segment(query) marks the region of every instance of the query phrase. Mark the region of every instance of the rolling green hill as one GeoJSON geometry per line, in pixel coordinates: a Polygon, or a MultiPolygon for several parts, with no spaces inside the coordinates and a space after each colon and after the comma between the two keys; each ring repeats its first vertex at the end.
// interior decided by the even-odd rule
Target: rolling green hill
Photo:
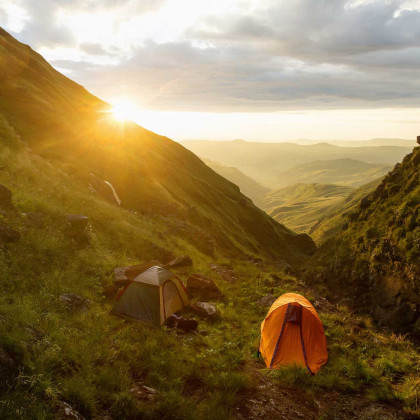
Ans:
{"type": "Polygon", "coordinates": [[[246,196],[252,199],[257,206],[261,208],[262,201],[264,197],[269,191],[269,189],[262,186],[254,180],[243,173],[236,168],[232,167],[228,167],[204,158],[203,161],[211,168],[216,172],[228,180],[235,184],[239,186],[242,193],[246,196]]]}
{"type": "Polygon", "coordinates": [[[389,146],[345,147],[334,146],[327,143],[322,143],[311,145],[300,145],[292,143],[266,143],[248,142],[240,140],[233,141],[182,141],[183,145],[198,155],[218,162],[223,165],[235,167],[258,182],[262,185],[271,189],[279,183],[278,177],[279,173],[298,165],[320,160],[346,159],[347,158],[377,164],[385,165],[394,164],[402,160],[405,155],[411,151],[413,147],[389,146]]]}
{"type": "Polygon", "coordinates": [[[340,201],[328,209],[312,227],[307,231],[317,244],[322,244],[327,240],[340,232],[347,219],[347,217],[351,212],[357,208],[363,198],[364,198],[376,189],[382,181],[382,177],[364,185],[352,191],[345,199],[340,201]]]}
{"type": "Polygon", "coordinates": [[[329,184],[305,184],[301,183],[285,187],[268,193],[263,200],[262,207],[270,215],[275,219],[297,232],[308,232],[312,226],[332,208],[343,201],[352,191],[351,187],[329,184]]]}
{"type": "Polygon", "coordinates": [[[330,293],[347,291],[353,300],[355,306],[370,312],[377,321],[396,330],[420,337],[420,167],[420,147],[416,147],[413,152],[405,157],[402,163],[397,165],[382,181],[373,192],[363,198],[356,207],[352,206],[342,231],[324,244],[309,270],[309,278],[316,278],[328,285],[330,293]]]}
{"type": "Polygon", "coordinates": [[[369,163],[352,159],[347,158],[343,159],[321,160],[299,165],[282,172],[278,176],[278,187],[289,185],[295,183],[318,183],[335,184],[347,186],[357,187],[367,183],[385,175],[388,171],[392,169],[392,165],[386,165],[369,163]]]}

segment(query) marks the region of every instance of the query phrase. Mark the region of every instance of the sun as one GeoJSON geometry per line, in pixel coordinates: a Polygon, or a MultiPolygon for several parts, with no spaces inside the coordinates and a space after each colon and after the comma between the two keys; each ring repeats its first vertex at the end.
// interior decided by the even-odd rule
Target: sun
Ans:
{"type": "Polygon", "coordinates": [[[114,118],[119,121],[124,121],[133,120],[137,117],[138,111],[135,105],[131,101],[124,99],[120,99],[113,102],[112,113],[114,118]]]}

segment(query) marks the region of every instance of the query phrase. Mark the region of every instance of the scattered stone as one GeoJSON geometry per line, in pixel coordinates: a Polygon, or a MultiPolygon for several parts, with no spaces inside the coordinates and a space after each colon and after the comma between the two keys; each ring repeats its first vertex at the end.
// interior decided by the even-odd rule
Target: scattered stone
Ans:
{"type": "Polygon", "coordinates": [[[214,304],[206,302],[196,302],[191,305],[191,309],[199,315],[210,319],[215,319],[219,317],[220,313],[217,309],[214,304]]]}
{"type": "Polygon", "coordinates": [[[58,414],[56,418],[63,419],[84,420],[85,420],[85,417],[83,416],[76,410],[67,403],[63,401],[58,401],[57,404],[57,408],[58,414]]]}
{"type": "Polygon", "coordinates": [[[181,329],[186,332],[194,331],[197,329],[198,325],[198,321],[197,321],[193,319],[188,319],[181,316],[177,316],[176,314],[172,314],[168,319],[167,322],[167,326],[171,328],[175,328],[176,327],[181,329]]]}
{"type": "Polygon", "coordinates": [[[193,262],[190,256],[185,255],[177,257],[171,261],[167,264],[167,267],[183,267],[190,266],[194,263],[193,262]]]}
{"type": "Polygon", "coordinates": [[[210,269],[217,273],[219,275],[226,281],[232,284],[236,283],[238,279],[238,275],[231,269],[222,265],[212,264],[211,266],[210,264],[210,269]]]}
{"type": "Polygon", "coordinates": [[[87,230],[89,220],[87,216],[78,214],[71,214],[66,217],[68,227],[67,229],[69,236],[73,238],[78,243],[81,245],[86,245],[90,243],[90,236],[87,230]]]}
{"type": "Polygon", "coordinates": [[[64,304],[69,311],[74,312],[80,311],[85,313],[88,309],[90,304],[90,300],[84,298],[79,295],[72,293],[64,293],[59,296],[59,300],[64,304]]]}
{"type": "Polygon", "coordinates": [[[136,277],[143,272],[149,268],[156,266],[162,266],[159,260],[152,260],[150,261],[144,262],[140,264],[131,266],[119,267],[114,269],[114,284],[119,287],[123,287],[129,284],[136,277]]]}
{"type": "Polygon", "coordinates": [[[271,305],[275,302],[276,298],[271,294],[270,294],[263,297],[255,303],[259,306],[264,307],[271,307],[271,305]]]}
{"type": "Polygon", "coordinates": [[[0,206],[4,208],[8,208],[13,207],[12,200],[11,202],[12,197],[12,193],[11,190],[4,186],[5,185],[0,184],[0,206]]]}
{"type": "Polygon", "coordinates": [[[4,225],[0,225],[0,240],[4,242],[10,243],[19,241],[21,237],[20,233],[17,231],[4,225]]]}
{"type": "Polygon", "coordinates": [[[33,226],[38,228],[42,226],[44,223],[42,216],[36,213],[29,212],[27,213],[22,213],[22,216],[25,218],[29,225],[33,226]]]}
{"type": "Polygon", "coordinates": [[[154,402],[155,401],[160,398],[160,394],[161,395],[158,391],[153,388],[145,386],[146,385],[142,385],[140,386],[134,386],[134,387],[130,389],[130,392],[137,400],[154,402]]]}
{"type": "Polygon", "coordinates": [[[104,198],[112,203],[117,205],[121,205],[121,201],[115,189],[112,184],[98,177],[93,174],[90,174],[90,185],[93,190],[99,194],[104,198]]]}
{"type": "Polygon", "coordinates": [[[201,299],[205,298],[208,299],[217,299],[222,297],[222,294],[220,290],[216,285],[213,280],[201,274],[192,274],[187,281],[187,293],[193,296],[197,297],[201,299]]]}

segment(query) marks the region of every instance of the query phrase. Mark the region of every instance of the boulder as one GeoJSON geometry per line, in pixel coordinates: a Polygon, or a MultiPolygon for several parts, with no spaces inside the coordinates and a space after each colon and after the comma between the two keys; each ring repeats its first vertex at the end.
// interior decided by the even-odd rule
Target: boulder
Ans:
{"type": "Polygon", "coordinates": [[[197,329],[198,325],[198,321],[197,321],[193,319],[188,319],[181,316],[175,315],[177,314],[173,314],[168,318],[167,322],[167,326],[171,328],[175,328],[176,327],[181,329],[186,332],[194,331],[197,329]]]}
{"type": "Polygon", "coordinates": [[[114,284],[119,287],[123,287],[129,284],[136,277],[143,272],[149,268],[156,266],[163,266],[158,260],[151,260],[143,263],[131,266],[119,267],[114,269],[114,284]]]}
{"type": "Polygon", "coordinates": [[[417,142],[420,146],[420,136],[417,136],[417,142]]]}
{"type": "Polygon", "coordinates": [[[17,231],[4,225],[0,225],[0,241],[10,243],[19,241],[21,237],[20,233],[17,231]]]}
{"type": "Polygon", "coordinates": [[[142,385],[140,386],[135,386],[130,389],[130,392],[134,398],[138,399],[137,400],[154,402],[155,401],[160,398],[161,394],[156,390],[153,388],[142,385]]]}
{"type": "Polygon", "coordinates": [[[191,309],[199,315],[206,318],[211,319],[215,319],[219,317],[220,313],[217,309],[214,304],[206,302],[196,302],[191,305],[191,309]]]}
{"type": "Polygon", "coordinates": [[[187,280],[187,293],[200,299],[217,299],[222,297],[222,294],[220,290],[216,285],[213,280],[201,274],[192,274],[187,280]]]}
{"type": "Polygon", "coordinates": [[[65,306],[70,312],[79,312],[77,311],[85,312],[87,311],[90,305],[90,300],[82,297],[79,295],[72,293],[64,293],[59,296],[59,299],[65,306]]]}
{"type": "Polygon", "coordinates": [[[0,184],[0,207],[7,208],[13,207],[12,200],[12,194],[11,190],[4,186],[5,185],[0,184]]]}
{"type": "Polygon", "coordinates": [[[121,201],[115,189],[111,183],[102,179],[98,177],[93,174],[90,174],[90,185],[92,189],[108,201],[112,203],[117,205],[121,205],[121,201]]]}
{"type": "Polygon", "coordinates": [[[185,255],[177,257],[168,263],[167,266],[169,268],[178,267],[182,267],[191,266],[193,263],[191,257],[187,255],[185,255]]]}
{"type": "Polygon", "coordinates": [[[276,298],[276,297],[270,294],[263,297],[255,303],[259,306],[264,307],[271,307],[271,305],[275,302],[276,298]]]}

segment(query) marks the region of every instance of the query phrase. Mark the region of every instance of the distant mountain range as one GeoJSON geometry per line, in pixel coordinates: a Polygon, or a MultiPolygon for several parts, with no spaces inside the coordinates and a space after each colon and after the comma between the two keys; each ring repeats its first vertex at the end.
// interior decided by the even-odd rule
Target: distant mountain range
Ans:
{"type": "Polygon", "coordinates": [[[392,169],[393,165],[386,165],[374,163],[370,163],[348,158],[343,159],[321,160],[298,165],[278,174],[278,187],[286,186],[295,183],[313,183],[336,184],[357,187],[379,178],[384,175],[392,169]]]}
{"type": "MultiPolygon", "coordinates": [[[[300,145],[292,143],[267,143],[247,142],[240,140],[233,141],[185,141],[181,143],[199,156],[215,161],[223,165],[236,168],[265,187],[272,189],[279,185],[279,174],[293,167],[315,161],[323,161],[339,159],[351,159],[379,165],[392,165],[402,160],[404,156],[412,151],[412,146],[377,146],[355,147],[339,147],[325,142],[311,145],[300,145]]],[[[291,183],[300,182],[296,179],[289,182],[291,183]]],[[[326,183],[332,183],[329,179],[326,183]]],[[[361,181],[358,185],[364,184],[361,181]]]]}

